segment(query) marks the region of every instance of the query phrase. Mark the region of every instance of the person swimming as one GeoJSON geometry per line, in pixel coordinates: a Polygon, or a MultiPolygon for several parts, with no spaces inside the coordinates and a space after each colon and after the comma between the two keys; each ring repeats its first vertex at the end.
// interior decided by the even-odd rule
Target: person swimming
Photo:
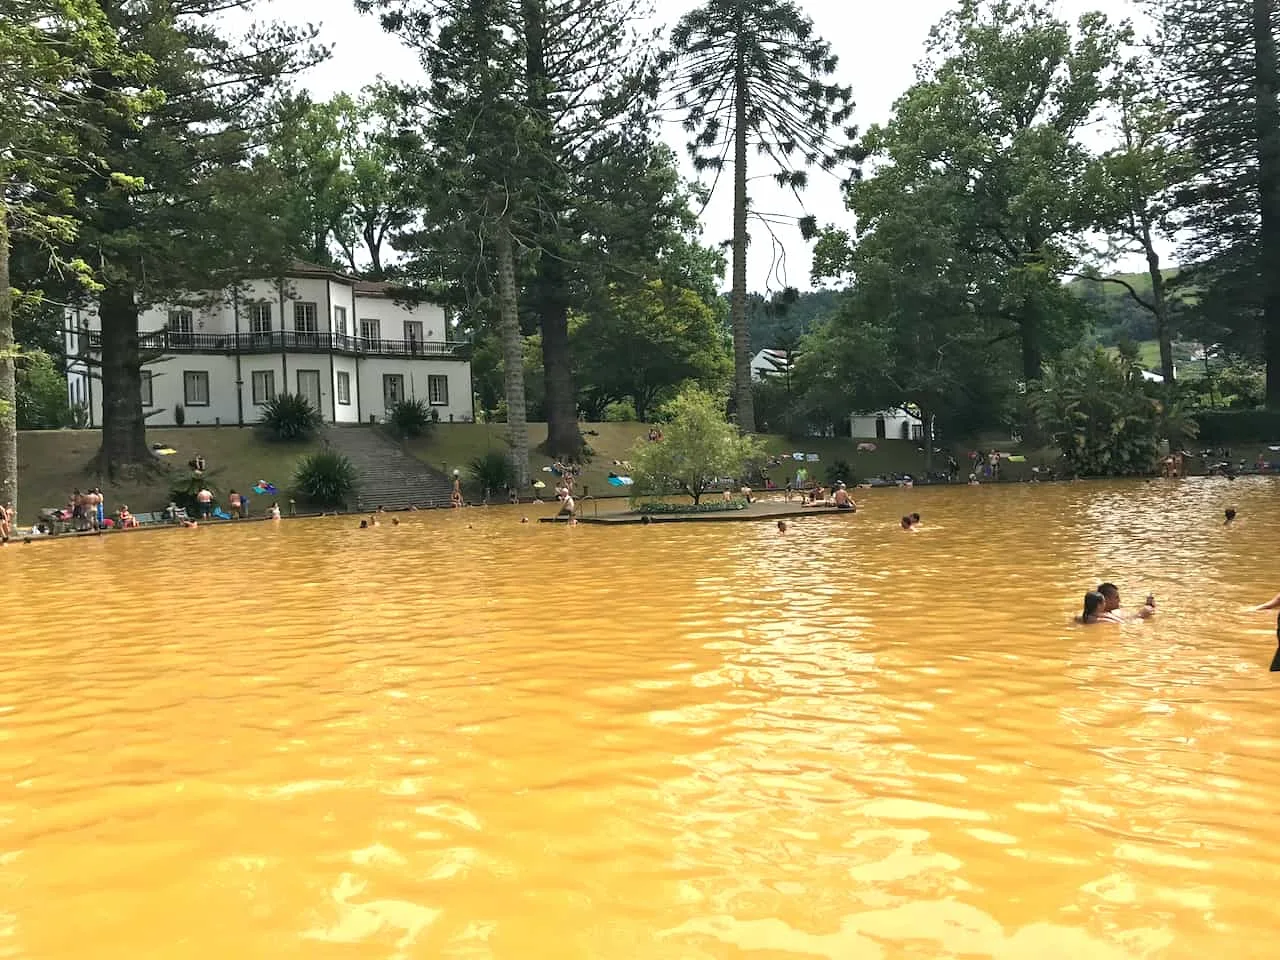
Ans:
{"type": "Polygon", "coordinates": [[[910,518],[912,522],[912,527],[919,527],[921,524],[921,515],[917,512],[910,514],[910,518]]]}
{"type": "Polygon", "coordinates": [[[1238,512],[1233,508],[1227,508],[1225,511],[1225,525],[1230,526],[1236,518],[1238,512]]]}
{"type": "Polygon", "coordinates": [[[1095,591],[1104,597],[1105,603],[1100,619],[1105,621],[1121,623],[1134,619],[1147,619],[1155,614],[1155,600],[1153,595],[1149,594],[1143,607],[1134,615],[1125,614],[1120,609],[1120,597],[1117,586],[1109,581],[1099,585],[1095,591]]]}
{"type": "Polygon", "coordinates": [[[1082,624],[1092,624],[1100,622],[1100,618],[1105,612],[1106,598],[1099,591],[1089,591],[1084,595],[1083,614],[1076,621],[1082,624]]]}
{"type": "Polygon", "coordinates": [[[901,527],[903,531],[915,532],[917,528],[914,526],[911,515],[904,515],[901,519],[901,527]]]}
{"type": "Polygon", "coordinates": [[[779,534],[786,534],[788,529],[788,525],[785,520],[778,520],[777,523],[777,529],[779,534]]]}

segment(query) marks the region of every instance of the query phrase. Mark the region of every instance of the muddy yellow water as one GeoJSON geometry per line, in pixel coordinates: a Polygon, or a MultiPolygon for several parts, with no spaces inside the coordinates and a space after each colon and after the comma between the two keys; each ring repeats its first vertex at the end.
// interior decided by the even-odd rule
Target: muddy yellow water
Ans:
{"type": "Polygon", "coordinates": [[[1204,481],[869,492],[857,517],[809,517],[780,537],[770,523],[567,529],[528,523],[508,509],[408,514],[401,526],[359,531],[350,518],[159,532],[5,548],[0,553],[0,956],[26,958],[789,958],[1274,958],[1280,857],[1280,676],[1266,672],[1276,643],[1274,619],[1241,611],[1280,590],[1280,483],[1204,481]],[[1129,604],[1154,591],[1161,615],[1145,626],[1079,628],[1069,623],[1086,585],[1114,579],[1129,604]],[[899,533],[895,519],[910,508],[925,515],[920,534],[899,533]],[[1241,511],[1234,529],[1221,526],[1224,506],[1241,511]]]}

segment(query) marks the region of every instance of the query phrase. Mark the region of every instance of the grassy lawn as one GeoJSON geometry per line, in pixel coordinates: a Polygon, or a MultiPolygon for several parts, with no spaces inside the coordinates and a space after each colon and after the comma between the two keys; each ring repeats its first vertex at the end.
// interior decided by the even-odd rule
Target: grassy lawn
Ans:
{"type": "MultiPolygon", "coordinates": [[[[137,481],[113,483],[91,471],[89,465],[100,445],[100,430],[27,431],[19,433],[19,503],[22,522],[29,522],[41,508],[63,505],[72,489],[102,486],[109,510],[127,503],[135,513],[160,510],[167,504],[170,479],[186,471],[188,462],[197,452],[204,456],[213,482],[222,493],[231,487],[248,491],[259,478],[276,484],[285,495],[298,458],[318,447],[318,443],[296,445],[269,443],[260,439],[253,429],[230,427],[185,427],[148,429],[148,442],[165,444],[177,450],[175,455],[159,459],[160,473],[137,481]]],[[[252,498],[252,512],[259,513],[263,498],[252,498]]]]}
{"type": "MultiPolygon", "coordinates": [[[[780,488],[795,475],[796,467],[807,466],[810,477],[826,481],[829,466],[836,460],[845,460],[858,480],[885,474],[910,474],[919,476],[924,474],[924,454],[918,443],[898,440],[875,441],[875,452],[857,452],[857,441],[846,438],[796,440],[774,435],[762,437],[769,455],[786,459],[766,472],[780,488]],[[819,455],[816,463],[793,461],[794,452],[819,455]]],[[[430,438],[409,442],[408,451],[436,469],[449,473],[457,467],[466,475],[472,460],[490,450],[506,451],[505,424],[439,424],[430,438]]],[[[608,472],[626,473],[613,462],[628,460],[632,446],[647,436],[649,425],[634,423],[583,423],[582,428],[593,453],[579,480],[579,489],[585,486],[593,496],[622,495],[623,489],[607,484],[608,472]]],[[[1052,461],[1053,454],[1029,458],[1026,464],[1006,464],[1005,477],[1015,478],[1029,477],[1033,464],[1052,461]]],[[[550,459],[535,452],[530,457],[530,474],[553,486],[552,475],[542,470],[551,463],[550,459]]],[[[546,424],[529,423],[529,438],[532,449],[546,440],[546,424]]],[[[967,449],[954,452],[967,475],[967,449]]],[[[943,469],[946,453],[935,456],[935,470],[943,469]]],[[[1013,451],[1012,443],[991,443],[991,447],[1013,451]]]]}

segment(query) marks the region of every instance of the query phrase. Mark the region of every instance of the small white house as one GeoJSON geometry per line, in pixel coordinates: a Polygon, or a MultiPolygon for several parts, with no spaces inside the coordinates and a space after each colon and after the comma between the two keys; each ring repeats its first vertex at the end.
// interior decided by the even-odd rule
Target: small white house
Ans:
{"type": "Polygon", "coordinates": [[[849,418],[851,438],[858,440],[890,439],[923,440],[924,433],[922,420],[901,407],[870,414],[852,414],[849,418]]]}
{"type": "Polygon", "coordinates": [[[773,376],[785,375],[790,368],[791,358],[786,351],[774,349],[762,349],[750,360],[751,380],[760,381],[773,376]]]}
{"type": "MultiPolygon", "coordinates": [[[[473,419],[471,366],[461,343],[451,340],[447,312],[437,303],[398,303],[389,284],[360,280],[323,266],[297,261],[283,278],[250,280],[224,291],[180,295],[171,303],[147,306],[139,315],[140,349],[151,358],[142,368],[141,400],[151,425],[175,425],[179,406],[187,425],[243,425],[261,420],[262,406],[279,393],[303,394],[329,423],[359,423],[382,418],[395,402],[416,398],[427,402],[443,422],[473,419]]],[[[66,335],[68,387],[70,404],[86,408],[90,427],[101,425],[101,384],[89,361],[101,357],[101,321],[94,303],[67,310],[66,335]]]]}

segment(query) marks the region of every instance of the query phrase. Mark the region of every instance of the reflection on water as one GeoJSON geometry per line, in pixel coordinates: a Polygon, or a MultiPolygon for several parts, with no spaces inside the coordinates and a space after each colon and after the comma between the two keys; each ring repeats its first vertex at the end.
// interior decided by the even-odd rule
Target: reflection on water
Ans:
{"type": "Polygon", "coordinates": [[[769,523],[554,529],[502,509],[407,515],[400,526],[361,531],[348,519],[171,531],[0,550],[6,617],[0,672],[0,957],[843,958],[1166,958],[1270,956],[1278,911],[1265,880],[1280,854],[1270,803],[1280,787],[1280,716],[1274,708],[1274,623],[1239,611],[1280,589],[1272,557],[1280,526],[1275,482],[1199,481],[874,492],[856,517],[804,517],[782,538],[769,523]],[[1111,578],[1132,604],[1154,591],[1162,612],[1151,624],[1083,629],[1070,624],[1085,587],[1111,578]],[[926,517],[921,534],[901,534],[895,519],[910,508],[926,517]],[[1226,505],[1241,510],[1236,528],[1220,525],[1226,505]]]}

